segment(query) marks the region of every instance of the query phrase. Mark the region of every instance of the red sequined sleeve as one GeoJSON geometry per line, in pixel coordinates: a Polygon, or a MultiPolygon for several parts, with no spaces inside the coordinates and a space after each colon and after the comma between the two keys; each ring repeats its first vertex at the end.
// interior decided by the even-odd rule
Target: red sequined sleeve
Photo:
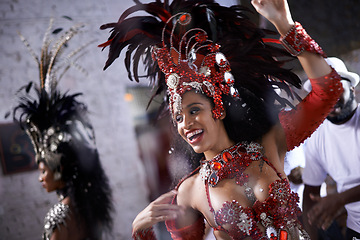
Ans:
{"type": "Polygon", "coordinates": [[[200,240],[204,238],[205,230],[205,225],[203,217],[200,217],[194,224],[178,229],[175,224],[175,221],[173,220],[166,221],[166,226],[171,235],[172,239],[177,240],[192,240],[197,239],[195,240],[200,240]]]}
{"type": "Polygon", "coordinates": [[[296,106],[296,108],[289,111],[280,111],[279,116],[280,122],[285,130],[287,145],[287,150],[289,151],[298,146],[312,134],[324,120],[331,110],[331,109],[336,103],[343,90],[341,82],[340,83],[341,78],[333,68],[332,73],[316,79],[310,79],[312,87],[312,91],[296,106]]]}
{"type": "Polygon", "coordinates": [[[148,228],[143,230],[141,230],[134,232],[133,232],[132,236],[133,240],[156,240],[156,236],[153,230],[153,227],[148,228]]]}

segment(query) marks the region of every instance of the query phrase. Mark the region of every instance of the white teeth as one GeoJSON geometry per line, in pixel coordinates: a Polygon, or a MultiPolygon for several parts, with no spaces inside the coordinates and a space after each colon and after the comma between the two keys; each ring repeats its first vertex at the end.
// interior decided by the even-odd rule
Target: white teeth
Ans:
{"type": "Polygon", "coordinates": [[[195,135],[203,132],[203,130],[197,130],[193,131],[187,134],[187,138],[189,139],[195,135]]]}

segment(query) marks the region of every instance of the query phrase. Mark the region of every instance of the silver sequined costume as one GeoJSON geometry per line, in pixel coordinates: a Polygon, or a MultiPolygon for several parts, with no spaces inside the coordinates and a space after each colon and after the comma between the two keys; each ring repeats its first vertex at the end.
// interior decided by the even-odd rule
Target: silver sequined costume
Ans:
{"type": "Polygon", "coordinates": [[[69,216],[70,210],[69,206],[60,202],[59,202],[52,207],[46,215],[44,221],[44,231],[42,239],[45,240],[50,240],[52,234],[57,227],[60,231],[60,224],[62,224],[66,227],[66,220],[69,216]]]}

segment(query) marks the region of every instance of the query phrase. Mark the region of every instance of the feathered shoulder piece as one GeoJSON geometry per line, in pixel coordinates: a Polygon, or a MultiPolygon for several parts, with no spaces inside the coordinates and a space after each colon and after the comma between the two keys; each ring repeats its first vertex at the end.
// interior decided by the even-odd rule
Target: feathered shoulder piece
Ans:
{"type": "Polygon", "coordinates": [[[148,76],[157,87],[156,95],[167,89],[170,104],[180,104],[174,99],[180,99],[181,94],[191,87],[204,93],[214,99],[215,107],[219,107],[218,111],[214,108],[214,113],[221,111],[221,104],[217,99],[224,94],[233,94],[237,89],[245,88],[266,102],[279,104],[283,106],[290,104],[288,100],[279,96],[274,89],[279,88],[284,90],[293,98],[293,93],[289,84],[300,88],[300,79],[292,72],[282,67],[285,62],[293,58],[283,49],[265,40],[266,34],[276,34],[270,31],[260,29],[246,16],[252,12],[241,5],[228,7],[222,6],[213,0],[185,0],[164,1],[158,0],[154,2],[143,4],[138,1],[121,15],[118,22],[101,25],[101,29],[111,29],[111,34],[107,41],[98,46],[105,48],[109,47],[108,59],[105,65],[104,69],[109,67],[124,49],[126,50],[125,63],[129,78],[139,81],[138,65],[144,63],[148,76]],[[182,74],[191,70],[190,74],[182,74]],[[140,11],[145,13],[140,17],[140,11]]]}

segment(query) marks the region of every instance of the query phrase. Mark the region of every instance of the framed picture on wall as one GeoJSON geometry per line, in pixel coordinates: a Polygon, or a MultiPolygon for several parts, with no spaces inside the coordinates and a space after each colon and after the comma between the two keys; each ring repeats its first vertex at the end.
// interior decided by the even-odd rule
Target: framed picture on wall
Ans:
{"type": "Polygon", "coordinates": [[[0,156],[3,172],[5,174],[11,174],[20,172],[29,171],[36,169],[37,167],[35,160],[35,153],[30,139],[25,132],[17,123],[0,123],[0,156]]]}

